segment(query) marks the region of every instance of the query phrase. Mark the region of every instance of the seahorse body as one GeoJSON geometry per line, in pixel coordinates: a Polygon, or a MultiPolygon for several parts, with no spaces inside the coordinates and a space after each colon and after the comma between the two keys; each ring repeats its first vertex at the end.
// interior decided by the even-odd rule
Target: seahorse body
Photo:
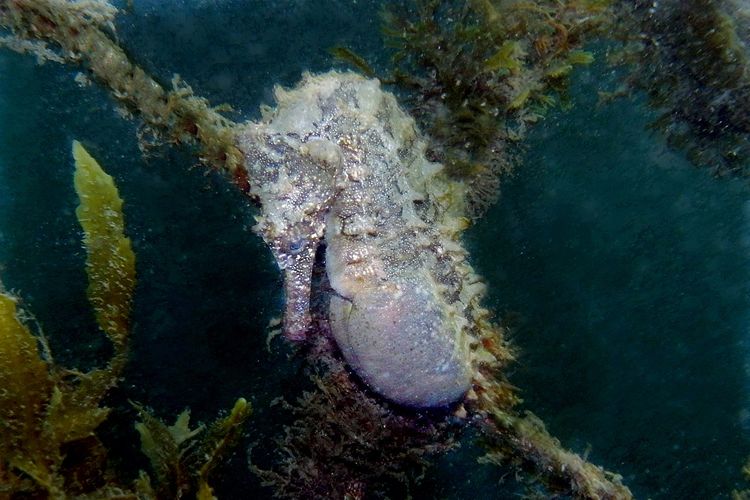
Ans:
{"type": "Polygon", "coordinates": [[[298,87],[289,91],[276,88],[277,109],[265,110],[262,122],[249,125],[239,141],[254,186],[252,191],[261,201],[263,211],[256,229],[269,244],[285,277],[286,304],[284,329],[288,338],[303,339],[309,323],[310,280],[316,250],[323,237],[326,243],[325,264],[331,287],[329,318],[333,335],[349,365],[371,388],[389,400],[409,406],[430,407],[448,404],[462,398],[472,381],[469,323],[466,303],[477,294],[476,285],[466,285],[471,269],[464,262],[465,252],[456,239],[461,220],[445,215],[436,196],[427,186],[442,166],[425,160],[424,147],[412,119],[400,110],[393,95],[381,90],[378,82],[350,73],[332,72],[317,76],[306,75],[298,87]]]}

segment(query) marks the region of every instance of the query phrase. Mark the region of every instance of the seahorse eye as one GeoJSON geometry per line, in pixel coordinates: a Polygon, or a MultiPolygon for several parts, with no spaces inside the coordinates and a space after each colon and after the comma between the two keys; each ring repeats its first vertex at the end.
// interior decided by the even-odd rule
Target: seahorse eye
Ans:
{"type": "Polygon", "coordinates": [[[305,245],[305,240],[302,238],[298,238],[300,239],[292,240],[289,244],[289,253],[290,253],[294,255],[299,254],[303,249],[305,245]]]}

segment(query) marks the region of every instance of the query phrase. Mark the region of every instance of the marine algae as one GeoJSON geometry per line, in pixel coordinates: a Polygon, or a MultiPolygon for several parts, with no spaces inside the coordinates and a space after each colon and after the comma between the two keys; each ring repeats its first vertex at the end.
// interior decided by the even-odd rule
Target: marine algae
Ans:
{"type": "Polygon", "coordinates": [[[3,389],[0,393],[0,493],[29,490],[39,487],[52,494],[61,491],[63,480],[57,476],[54,467],[59,465],[62,459],[59,453],[60,444],[48,446],[48,437],[44,431],[47,410],[55,383],[49,372],[49,366],[40,356],[37,339],[18,318],[17,298],[3,292],[0,296],[0,385],[3,389]]]}
{"type": "Polygon", "coordinates": [[[407,92],[409,105],[430,140],[428,158],[446,165],[445,173],[453,182],[469,184],[461,190],[465,214],[474,219],[479,218],[498,196],[501,178],[514,172],[519,166],[523,140],[529,127],[541,119],[549,108],[556,103],[567,104],[567,80],[575,65],[591,64],[594,55],[581,49],[587,41],[601,34],[611,9],[609,0],[560,2],[551,0],[521,1],[475,0],[463,3],[443,0],[414,0],[402,9],[392,8],[384,13],[383,31],[387,44],[395,49],[392,74],[385,79],[407,92]]]}
{"type": "Polygon", "coordinates": [[[275,461],[268,469],[258,465],[253,455],[251,469],[261,480],[263,485],[273,488],[274,497],[294,499],[299,498],[342,500],[379,497],[390,498],[409,498],[429,467],[431,459],[458,447],[461,424],[450,419],[436,419],[429,415],[416,417],[387,406],[362,390],[341,361],[327,355],[315,359],[312,371],[313,388],[291,403],[281,400],[276,404],[295,418],[294,422],[285,428],[283,435],[270,442],[262,441],[255,445],[261,449],[272,448],[275,461]]]}
{"type": "Polygon", "coordinates": [[[141,487],[153,491],[153,498],[181,498],[187,495],[195,496],[199,500],[210,500],[215,498],[213,490],[208,481],[209,475],[241,437],[244,424],[251,414],[251,405],[243,398],[239,398],[235,403],[229,415],[218,419],[207,427],[201,426],[191,429],[189,423],[190,415],[189,410],[184,410],[170,427],[165,424],[140,405],[135,405],[141,419],[135,426],[140,435],[142,452],[149,458],[155,477],[156,487],[152,486],[148,476],[142,475],[140,481],[141,487]]]}
{"type": "Polygon", "coordinates": [[[664,136],[669,145],[684,152],[689,160],[697,166],[708,168],[714,175],[747,177],[749,173],[750,143],[748,136],[750,129],[750,56],[747,43],[747,31],[750,27],[745,4],[729,0],[667,0],[656,3],[640,1],[631,2],[617,1],[616,15],[611,22],[611,33],[624,44],[611,58],[612,64],[622,67],[628,72],[619,95],[640,92],[647,96],[649,105],[659,113],[650,126],[664,136]]]}
{"type": "Polygon", "coordinates": [[[142,422],[136,425],[143,441],[143,451],[153,463],[157,488],[152,487],[150,477],[142,472],[131,488],[126,485],[129,481],[108,470],[107,451],[95,432],[113,410],[101,404],[104,396],[117,384],[127,360],[131,309],[135,283],[135,257],[125,230],[121,199],[113,180],[77,140],[72,147],[76,167],[74,181],[80,203],[76,212],[83,231],[83,242],[87,255],[88,297],[99,327],[114,345],[114,354],[106,367],[93,369],[86,373],[61,367],[54,363],[43,335],[34,335],[24,322],[26,316],[17,298],[0,288],[0,498],[25,498],[29,495],[54,499],[71,497],[136,499],[179,498],[184,490],[203,500],[215,499],[208,477],[240,437],[251,408],[245,399],[238,399],[229,415],[208,426],[190,430],[188,412],[181,413],[174,426],[168,427],[137,405],[142,422]]]}
{"type": "Polygon", "coordinates": [[[86,269],[89,280],[88,291],[89,300],[95,312],[97,323],[110,339],[115,347],[115,360],[119,363],[125,363],[126,345],[130,327],[130,314],[135,283],[135,259],[130,240],[124,234],[124,222],[122,212],[122,201],[119,197],[112,177],[106,174],[78,141],[73,141],[73,150],[76,166],[74,182],[80,203],[75,212],[84,232],[84,245],[87,251],[86,269]]]}
{"type": "Polygon", "coordinates": [[[67,494],[88,491],[102,481],[101,477],[90,478],[93,484],[83,484],[76,479],[67,450],[75,449],[77,455],[92,459],[87,467],[103,471],[102,446],[94,431],[108,416],[110,409],[101,405],[102,398],[117,382],[126,361],[132,294],[135,283],[135,258],[128,239],[123,234],[122,202],[111,179],[88,154],[78,142],[73,145],[76,162],[76,186],[80,202],[77,212],[84,234],[83,242],[87,252],[88,298],[96,314],[97,323],[115,345],[115,354],[108,366],[83,373],[62,368],[52,361],[42,337],[35,336],[23,323],[16,298],[7,293],[0,294],[0,388],[0,488],[0,493],[4,487],[7,493],[41,493],[53,498],[62,498],[67,494]],[[39,343],[45,346],[40,353],[39,343]]]}

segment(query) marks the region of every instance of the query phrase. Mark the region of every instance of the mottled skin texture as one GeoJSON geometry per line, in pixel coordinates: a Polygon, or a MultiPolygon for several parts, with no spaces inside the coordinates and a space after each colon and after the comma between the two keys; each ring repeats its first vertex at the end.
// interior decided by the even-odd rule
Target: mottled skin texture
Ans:
{"type": "Polygon", "coordinates": [[[319,76],[306,76],[300,86],[290,91],[277,90],[278,108],[265,114],[263,122],[249,126],[238,141],[263,209],[256,228],[271,248],[285,278],[286,306],[283,329],[288,339],[303,340],[309,327],[310,280],[316,249],[324,237],[326,243],[325,266],[331,286],[329,317],[332,333],[347,362],[374,391],[397,403],[419,407],[435,407],[459,400],[471,385],[468,321],[461,300],[463,278],[459,264],[466,253],[444,229],[445,219],[424,187],[440,166],[424,160],[424,147],[410,118],[398,108],[394,96],[381,90],[378,81],[334,72],[319,76]]]}

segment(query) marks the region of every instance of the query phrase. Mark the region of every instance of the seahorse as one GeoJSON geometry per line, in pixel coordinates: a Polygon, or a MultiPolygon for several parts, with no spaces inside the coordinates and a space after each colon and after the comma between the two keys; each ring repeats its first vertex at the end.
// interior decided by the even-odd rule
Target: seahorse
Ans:
{"type": "Polygon", "coordinates": [[[328,310],[331,332],[347,363],[368,386],[387,399],[411,407],[433,407],[447,405],[463,398],[472,382],[470,320],[467,305],[483,288],[465,261],[466,253],[456,237],[467,222],[441,208],[440,194],[429,188],[443,166],[425,159],[425,145],[412,118],[400,109],[393,94],[383,91],[378,81],[350,73],[331,72],[316,76],[307,74],[294,90],[275,89],[276,109],[266,108],[261,121],[247,125],[237,140],[253,183],[252,192],[263,208],[255,229],[267,242],[284,274],[286,302],[283,329],[289,340],[304,340],[310,326],[311,276],[318,246],[325,241],[325,270],[332,289],[328,310]]]}

